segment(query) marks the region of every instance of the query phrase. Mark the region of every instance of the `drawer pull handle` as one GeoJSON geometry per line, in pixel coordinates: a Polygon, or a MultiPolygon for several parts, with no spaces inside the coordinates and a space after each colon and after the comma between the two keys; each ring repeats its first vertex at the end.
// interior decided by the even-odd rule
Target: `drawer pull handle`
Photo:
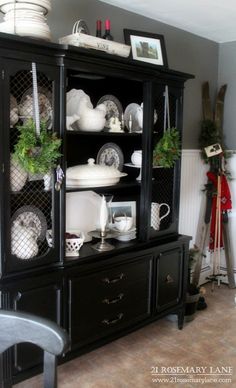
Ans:
{"type": "Polygon", "coordinates": [[[166,283],[169,283],[167,284],[172,283],[174,282],[174,279],[171,277],[172,276],[168,274],[166,278],[166,283]]]}
{"type": "Polygon", "coordinates": [[[119,275],[115,278],[111,279],[107,278],[108,277],[102,279],[103,282],[105,283],[112,284],[117,282],[123,279],[124,277],[124,273],[120,273],[120,275],[119,275]]]}
{"type": "Polygon", "coordinates": [[[103,299],[102,303],[108,304],[108,305],[117,303],[118,302],[122,300],[124,296],[123,292],[122,294],[121,292],[117,297],[113,299],[109,299],[107,298],[103,299]]]}
{"type": "Polygon", "coordinates": [[[112,319],[104,319],[102,322],[103,324],[108,325],[113,325],[117,323],[122,319],[124,315],[123,313],[119,313],[116,318],[112,319]]]}

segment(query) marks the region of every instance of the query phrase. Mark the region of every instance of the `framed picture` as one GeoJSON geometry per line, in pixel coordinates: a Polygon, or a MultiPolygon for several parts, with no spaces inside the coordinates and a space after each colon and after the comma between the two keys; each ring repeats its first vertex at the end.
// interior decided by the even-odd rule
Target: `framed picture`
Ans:
{"type": "Polygon", "coordinates": [[[134,30],[124,29],[124,35],[125,43],[131,46],[132,58],[135,60],[146,62],[156,65],[161,66],[168,67],[167,57],[164,39],[164,36],[162,35],[139,31],[134,30]]]}
{"type": "Polygon", "coordinates": [[[134,201],[122,201],[120,202],[111,202],[110,207],[110,212],[111,226],[113,226],[114,220],[114,216],[122,216],[126,215],[128,217],[132,217],[133,219],[133,225],[136,226],[136,202],[134,201]]]}

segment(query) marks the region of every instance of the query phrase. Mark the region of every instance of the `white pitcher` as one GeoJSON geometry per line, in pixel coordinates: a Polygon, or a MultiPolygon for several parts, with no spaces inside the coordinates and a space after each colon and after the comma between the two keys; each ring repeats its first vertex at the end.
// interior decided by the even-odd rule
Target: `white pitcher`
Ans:
{"type": "Polygon", "coordinates": [[[154,202],[152,202],[151,207],[151,227],[156,230],[158,231],[160,228],[160,224],[161,220],[165,218],[170,212],[170,206],[166,203],[161,203],[161,204],[154,202]],[[165,214],[160,217],[160,211],[162,206],[166,207],[166,211],[165,214]]]}

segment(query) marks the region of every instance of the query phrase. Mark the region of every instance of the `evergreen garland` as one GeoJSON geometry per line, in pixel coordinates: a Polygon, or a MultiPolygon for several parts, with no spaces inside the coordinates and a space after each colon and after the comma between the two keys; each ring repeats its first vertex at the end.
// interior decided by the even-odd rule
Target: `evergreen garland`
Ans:
{"type": "Polygon", "coordinates": [[[214,144],[220,144],[221,146],[224,158],[227,159],[231,157],[232,156],[232,152],[228,150],[225,150],[224,142],[223,138],[222,133],[219,129],[214,121],[212,120],[206,119],[208,120],[203,120],[201,124],[201,130],[199,138],[199,145],[201,149],[201,156],[205,163],[209,163],[212,169],[214,170],[214,169],[218,170],[219,168],[219,155],[213,156],[212,155],[209,159],[207,156],[204,148],[214,144]]]}
{"type": "Polygon", "coordinates": [[[13,157],[21,166],[25,171],[33,174],[40,173],[44,174],[50,171],[54,167],[56,166],[56,163],[61,154],[59,150],[61,143],[61,139],[57,138],[57,134],[47,131],[45,122],[40,122],[40,133],[38,137],[36,134],[36,129],[34,121],[30,118],[24,125],[16,127],[20,132],[18,141],[14,148],[14,152],[13,157]]]}
{"type": "Polygon", "coordinates": [[[170,168],[174,166],[176,160],[178,160],[181,154],[180,147],[180,136],[179,131],[175,128],[168,128],[164,133],[162,137],[159,141],[154,148],[153,155],[153,165],[156,166],[160,166],[168,168],[170,168]]]}

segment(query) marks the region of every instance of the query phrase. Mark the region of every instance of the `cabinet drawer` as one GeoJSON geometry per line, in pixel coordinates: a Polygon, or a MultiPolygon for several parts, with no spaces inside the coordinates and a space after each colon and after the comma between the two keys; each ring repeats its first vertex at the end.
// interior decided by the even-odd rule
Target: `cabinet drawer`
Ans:
{"type": "Polygon", "coordinates": [[[166,251],[160,254],[160,256],[157,262],[157,296],[156,305],[157,311],[161,311],[170,307],[178,304],[181,298],[182,294],[182,284],[183,262],[183,254],[182,247],[177,247],[170,250],[166,251]]]}
{"type": "Polygon", "coordinates": [[[69,280],[69,329],[72,341],[72,346],[76,344],[83,344],[107,335],[113,331],[118,330],[132,322],[143,319],[150,314],[150,296],[152,256],[144,256],[141,260],[128,264],[123,264],[110,270],[104,270],[92,275],[74,277],[69,280]]]}
{"type": "MultiPolygon", "coordinates": [[[[147,272],[149,269],[148,263],[146,257],[142,261],[129,264],[123,264],[111,269],[111,268],[101,271],[85,276],[80,276],[79,287],[87,290],[86,294],[82,296],[86,298],[93,298],[97,299],[99,297],[104,298],[111,294],[115,294],[121,290],[128,289],[138,283],[144,278],[146,278],[147,272]]],[[[74,280],[76,281],[76,277],[74,280]]]]}

